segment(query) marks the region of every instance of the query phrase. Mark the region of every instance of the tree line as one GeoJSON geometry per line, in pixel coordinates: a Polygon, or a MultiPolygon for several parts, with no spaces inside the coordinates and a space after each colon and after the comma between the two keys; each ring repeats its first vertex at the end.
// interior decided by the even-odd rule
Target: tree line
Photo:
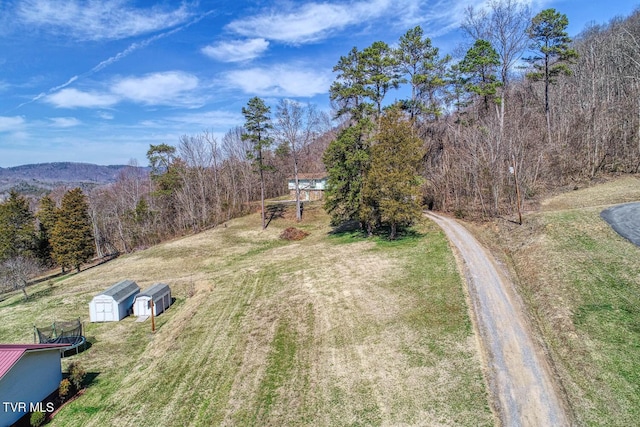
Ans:
{"type": "Polygon", "coordinates": [[[35,216],[32,212],[28,200],[14,191],[11,192],[8,199],[0,205],[0,287],[4,289],[19,289],[27,299],[26,288],[28,281],[46,267],[61,266],[63,271],[74,268],[79,272],[81,266],[92,258],[95,252],[91,221],[88,214],[88,201],[80,188],[66,191],[58,207],[50,196],[43,197],[39,202],[39,207],[35,216]]]}
{"type": "MultiPolygon", "coordinates": [[[[282,99],[273,111],[259,98],[252,98],[242,110],[246,124],[229,130],[219,141],[209,132],[182,136],[176,144],[150,145],[147,157],[150,172],[134,164],[123,170],[115,183],[88,191],[61,189],[32,206],[15,192],[0,207],[0,260],[4,284],[22,282],[7,272],[21,270],[10,262],[35,259],[41,264],[76,269],[93,255],[100,257],[147,247],[165,239],[210,228],[238,215],[265,210],[255,202],[286,193],[287,177],[297,177],[298,173],[327,172],[330,181],[324,204],[334,225],[354,220],[369,234],[384,230],[392,238],[415,220],[424,206],[476,218],[511,215],[545,192],[611,173],[639,173],[640,161],[640,11],[601,26],[592,25],[571,41],[566,32],[568,17],[550,8],[532,16],[528,8],[515,0],[493,0],[486,9],[467,8],[462,29],[468,37],[467,47],[458,53],[459,60],[441,54],[419,26],[408,30],[392,48],[381,40],[362,50],[353,47],[335,66],[336,79],[329,89],[334,113],[333,122],[310,106],[282,99]],[[87,227],[62,223],[71,216],[71,195],[86,204],[75,211],[86,212],[87,227]],[[395,89],[408,87],[409,98],[389,101],[395,89]],[[64,240],[82,228],[82,234],[64,240]],[[65,245],[77,246],[75,250],[65,250],[65,245]]],[[[301,212],[299,189],[296,193],[298,220],[301,212]]],[[[23,278],[34,273],[24,269],[23,278]]]]}
{"type": "MultiPolygon", "coordinates": [[[[602,174],[638,172],[640,167],[640,43],[640,12],[636,11],[628,19],[618,18],[606,25],[589,27],[573,41],[567,34],[568,17],[554,9],[547,9],[533,15],[524,4],[511,0],[494,0],[484,9],[467,8],[462,28],[467,36],[467,48],[459,52],[457,62],[449,55],[442,56],[419,26],[407,31],[393,48],[381,40],[362,50],[354,48],[339,60],[334,69],[337,76],[329,92],[342,125],[324,155],[330,183],[326,206],[335,223],[356,219],[369,232],[380,226],[391,227],[394,223],[382,214],[380,203],[391,200],[389,195],[370,196],[370,190],[397,177],[391,156],[381,179],[376,155],[388,123],[384,119],[389,116],[412,128],[412,136],[420,138],[422,158],[417,166],[407,157],[406,168],[419,176],[421,180],[405,176],[392,186],[397,191],[404,182],[419,183],[421,204],[458,215],[482,218],[515,214],[519,208],[535,201],[537,195],[565,186],[573,186],[602,174]],[[407,87],[410,98],[390,101],[394,89],[407,87]]],[[[397,205],[398,224],[410,224],[410,216],[402,218],[398,209],[414,212],[415,189],[406,188],[397,205]]]]}

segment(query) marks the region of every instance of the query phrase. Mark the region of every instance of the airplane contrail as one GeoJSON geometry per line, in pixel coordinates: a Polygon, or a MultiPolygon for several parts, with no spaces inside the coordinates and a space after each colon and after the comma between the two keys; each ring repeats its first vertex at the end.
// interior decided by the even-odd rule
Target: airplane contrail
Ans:
{"type": "Polygon", "coordinates": [[[212,10],[203,14],[186,24],[163,33],[152,36],[140,42],[135,42],[131,44],[125,49],[117,54],[102,61],[85,73],[71,77],[68,81],[60,85],[51,88],[44,92],[41,92],[30,100],[21,104],[9,111],[15,110],[39,100],[52,93],[60,90],[72,84],[79,79],[88,77],[119,61],[134,52],[149,45],[158,40],[167,37],[185,29],[200,21],[215,12],[212,10]]]}

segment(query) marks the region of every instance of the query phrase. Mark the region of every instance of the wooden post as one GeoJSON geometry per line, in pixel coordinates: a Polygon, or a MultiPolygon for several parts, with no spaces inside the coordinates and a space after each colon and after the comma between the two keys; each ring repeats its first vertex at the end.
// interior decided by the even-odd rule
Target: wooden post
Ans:
{"type": "Polygon", "coordinates": [[[151,318],[152,332],[155,332],[155,327],[154,308],[154,302],[152,298],[151,298],[149,302],[149,307],[151,311],[151,318]]]}
{"type": "Polygon", "coordinates": [[[516,160],[514,155],[512,155],[513,167],[513,171],[514,179],[515,183],[517,208],[519,221],[519,224],[522,225],[522,217],[521,210],[520,197],[520,193],[518,181],[518,169],[516,160]]]}

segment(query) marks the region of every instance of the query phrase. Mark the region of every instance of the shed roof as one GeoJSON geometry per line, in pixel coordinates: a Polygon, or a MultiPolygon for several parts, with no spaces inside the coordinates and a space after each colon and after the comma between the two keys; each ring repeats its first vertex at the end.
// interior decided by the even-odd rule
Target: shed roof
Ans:
{"type": "Polygon", "coordinates": [[[151,286],[143,291],[136,297],[147,296],[153,299],[159,298],[164,295],[168,292],[170,292],[170,288],[167,284],[161,283],[156,283],[151,286]]]}
{"type": "Polygon", "coordinates": [[[123,301],[133,294],[139,292],[140,288],[136,283],[130,280],[124,280],[115,284],[100,294],[101,295],[111,296],[115,301],[119,303],[123,301]]]}
{"type": "Polygon", "coordinates": [[[58,350],[64,347],[68,347],[68,344],[0,344],[0,380],[11,369],[26,352],[35,351],[58,350]]]}

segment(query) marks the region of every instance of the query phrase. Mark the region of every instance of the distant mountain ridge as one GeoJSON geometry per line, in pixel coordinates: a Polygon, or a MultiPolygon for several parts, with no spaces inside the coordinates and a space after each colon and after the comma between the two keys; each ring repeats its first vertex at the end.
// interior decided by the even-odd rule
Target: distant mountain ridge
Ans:
{"type": "MultiPolygon", "coordinates": [[[[30,164],[5,168],[0,168],[0,193],[7,193],[12,189],[22,193],[31,194],[37,194],[42,193],[62,185],[86,188],[115,182],[120,172],[124,169],[134,167],[126,165],[110,165],[106,166],[86,163],[64,162],[30,164]]],[[[141,168],[147,172],[149,168],[141,168]]]]}

